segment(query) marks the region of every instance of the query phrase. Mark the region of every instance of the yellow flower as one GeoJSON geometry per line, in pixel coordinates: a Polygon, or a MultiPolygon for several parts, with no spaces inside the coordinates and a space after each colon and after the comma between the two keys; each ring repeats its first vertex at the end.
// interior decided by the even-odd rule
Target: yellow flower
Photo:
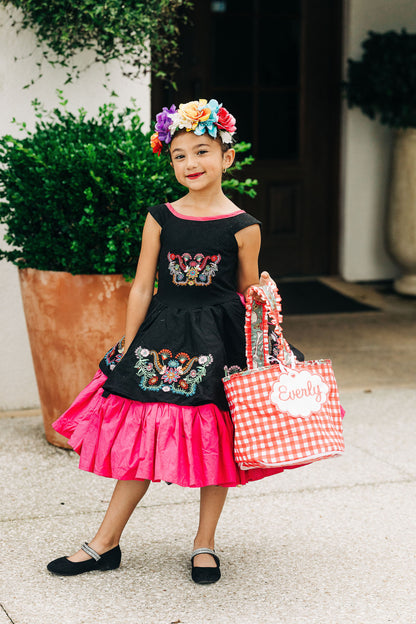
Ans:
{"type": "Polygon", "coordinates": [[[198,101],[192,101],[185,104],[180,104],[179,110],[185,119],[189,120],[192,124],[192,130],[195,129],[199,122],[206,121],[210,117],[211,113],[210,108],[206,107],[207,101],[208,100],[202,99],[198,101]]]}

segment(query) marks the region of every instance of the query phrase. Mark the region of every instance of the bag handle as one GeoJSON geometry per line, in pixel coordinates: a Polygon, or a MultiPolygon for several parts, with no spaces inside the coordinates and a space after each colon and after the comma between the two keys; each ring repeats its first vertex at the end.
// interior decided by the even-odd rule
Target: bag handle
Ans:
{"type": "Polygon", "coordinates": [[[278,359],[286,364],[293,361],[293,356],[290,348],[282,333],[281,324],[283,320],[281,312],[281,298],[275,283],[270,277],[264,286],[252,286],[247,290],[246,299],[245,330],[246,344],[246,356],[248,369],[253,369],[269,365],[269,324],[274,325],[278,348],[278,359]]]}

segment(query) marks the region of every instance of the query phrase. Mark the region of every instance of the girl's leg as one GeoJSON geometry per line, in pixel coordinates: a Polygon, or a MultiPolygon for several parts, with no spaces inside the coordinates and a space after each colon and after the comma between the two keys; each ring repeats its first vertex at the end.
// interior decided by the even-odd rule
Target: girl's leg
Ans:
{"type": "MultiPolygon", "coordinates": [[[[215,531],[227,496],[228,488],[220,486],[208,486],[200,488],[200,510],[199,527],[194,542],[194,549],[200,548],[204,547],[214,549],[215,541],[215,531]]],[[[211,555],[205,554],[201,554],[194,557],[194,567],[216,567],[215,561],[211,555]]]]}
{"type": "MultiPolygon", "coordinates": [[[[117,481],[110,503],[102,523],[95,536],[88,544],[99,554],[102,554],[118,545],[123,530],[133,511],[148,489],[150,481],[132,481],[117,481]]],[[[84,561],[90,558],[82,549],[67,559],[74,562],[84,561]]]]}

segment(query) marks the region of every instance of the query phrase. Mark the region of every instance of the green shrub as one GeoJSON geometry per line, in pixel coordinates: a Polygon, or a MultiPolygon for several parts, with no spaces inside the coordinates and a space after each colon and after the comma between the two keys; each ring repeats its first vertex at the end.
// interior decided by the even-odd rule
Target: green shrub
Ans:
{"type": "Polygon", "coordinates": [[[358,106],[363,113],[372,119],[378,117],[381,123],[393,127],[399,128],[416,127],[416,34],[409,34],[403,29],[400,33],[392,31],[382,33],[368,32],[368,38],[361,43],[364,51],[361,61],[348,60],[348,75],[344,87],[349,107],[358,106]]]}
{"type": "MultiPolygon", "coordinates": [[[[128,278],[134,275],[140,248],[141,234],[148,206],[176,199],[184,194],[184,189],[176,182],[171,168],[164,157],[159,158],[153,154],[149,143],[151,132],[143,132],[138,109],[134,106],[118,112],[113,104],[102,105],[96,118],[89,118],[82,108],[75,115],[66,110],[66,102],[61,95],[61,106],[48,113],[43,110],[39,102],[34,102],[37,120],[34,132],[28,132],[25,124],[18,124],[25,138],[4,137],[0,139],[0,222],[7,225],[5,240],[12,248],[0,251],[0,258],[5,258],[21,268],[31,267],[43,270],[66,271],[75,274],[101,273],[105,274],[122,273],[128,278]]],[[[228,189],[253,196],[256,181],[250,180],[239,181],[232,177],[223,184],[228,189]]],[[[232,169],[238,172],[253,159],[249,156],[232,169]]],[[[243,144],[240,150],[246,151],[250,145],[243,144]]]]}

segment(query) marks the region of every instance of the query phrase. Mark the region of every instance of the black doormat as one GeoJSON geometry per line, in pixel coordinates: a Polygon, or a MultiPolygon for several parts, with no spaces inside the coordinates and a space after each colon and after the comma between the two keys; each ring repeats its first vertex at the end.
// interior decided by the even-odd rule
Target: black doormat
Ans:
{"type": "Polygon", "coordinates": [[[375,311],[379,308],[367,305],[352,298],[344,295],[323,283],[317,280],[310,280],[306,281],[292,281],[277,283],[282,300],[282,307],[283,315],[324,314],[342,313],[366,311],[375,311]]]}

